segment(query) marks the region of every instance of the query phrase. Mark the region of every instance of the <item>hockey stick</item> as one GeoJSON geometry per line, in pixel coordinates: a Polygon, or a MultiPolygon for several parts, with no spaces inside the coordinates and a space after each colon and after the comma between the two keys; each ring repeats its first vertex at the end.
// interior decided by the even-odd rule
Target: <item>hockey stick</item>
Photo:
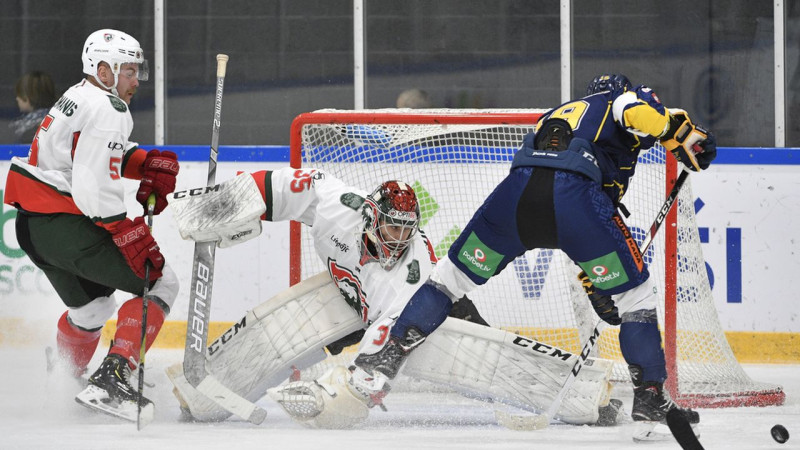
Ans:
{"type": "MultiPolygon", "coordinates": [[[[148,312],[150,280],[149,278],[150,272],[150,264],[146,261],[145,268],[145,280],[142,297],[143,301],[142,317],[141,336],[138,373],[138,390],[137,413],[137,431],[142,429],[152,420],[152,416],[147,420],[143,420],[142,415],[144,380],[144,375],[146,344],[147,316],[148,312]]],[[[147,200],[147,225],[152,233],[155,200],[156,202],[155,194],[151,194],[147,200]]]]}
{"type": "MultiPolygon", "coordinates": [[[[209,398],[231,413],[255,424],[260,424],[266,418],[266,412],[251,402],[234,393],[209,374],[206,368],[206,357],[214,268],[216,241],[196,242],[194,252],[191,286],[183,367],[185,376],[189,383],[209,398]]],[[[215,184],[223,88],[228,56],[223,54],[217,54],[217,79],[214,114],[208,171],[207,187],[215,184]]]]}
{"type": "Polygon", "coordinates": [[[677,409],[673,409],[667,412],[666,418],[667,424],[672,434],[684,450],[704,450],[690,423],[681,411],[677,409]]]}
{"type": "Polygon", "coordinates": [[[657,232],[668,214],[689,174],[689,170],[684,166],[681,173],[675,182],[670,192],[667,196],[658,213],[654,222],[651,227],[640,248],[642,248],[641,255],[645,255],[657,232]]]}
{"type": "MultiPolygon", "coordinates": [[[[541,429],[546,428],[559,409],[562,402],[581,370],[585,361],[595,348],[600,336],[600,330],[604,320],[599,320],[587,340],[582,346],[582,350],[555,399],[544,413],[534,416],[530,420],[529,429],[541,429]]],[[[662,205],[641,246],[640,255],[645,255],[653,241],[655,236],[675,202],[689,174],[688,170],[685,166],[675,182],[662,205]]]]}

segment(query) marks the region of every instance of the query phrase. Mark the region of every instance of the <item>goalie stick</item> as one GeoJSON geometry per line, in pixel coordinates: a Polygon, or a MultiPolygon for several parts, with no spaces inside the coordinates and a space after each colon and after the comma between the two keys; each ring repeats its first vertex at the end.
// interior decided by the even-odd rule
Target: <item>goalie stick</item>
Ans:
{"type": "MultiPolygon", "coordinates": [[[[600,319],[593,329],[586,342],[582,345],[582,349],[572,369],[555,399],[544,413],[528,417],[526,428],[534,430],[546,428],[559,409],[562,402],[581,370],[585,361],[593,351],[600,337],[600,329],[604,322],[600,319]]],[[[685,166],[673,185],[640,247],[640,254],[645,255],[655,236],[675,202],[689,174],[688,170],[685,166]]],[[[673,430],[673,434],[680,444],[684,447],[683,434],[676,434],[673,430]]],[[[525,420],[515,416],[516,423],[525,420]]],[[[687,421],[686,425],[691,428],[687,421]]]]}
{"type": "MultiPolygon", "coordinates": [[[[208,241],[195,243],[186,336],[183,367],[186,379],[199,391],[233,414],[255,424],[260,424],[266,417],[267,412],[230,390],[209,374],[206,368],[206,356],[208,337],[208,331],[214,271],[214,264],[216,241],[208,241]]],[[[213,124],[208,171],[207,187],[215,184],[223,88],[228,56],[224,54],[217,54],[217,78],[213,124]]]]}

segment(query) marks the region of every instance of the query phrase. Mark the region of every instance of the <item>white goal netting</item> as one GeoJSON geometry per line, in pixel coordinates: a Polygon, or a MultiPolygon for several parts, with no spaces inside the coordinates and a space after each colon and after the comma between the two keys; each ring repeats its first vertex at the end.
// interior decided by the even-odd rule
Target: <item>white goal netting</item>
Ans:
{"type": "MultiPolygon", "coordinates": [[[[370,191],[387,179],[400,179],[412,185],[420,199],[422,215],[421,226],[433,243],[437,256],[442,257],[484,199],[508,172],[513,155],[543,110],[385,110],[349,111],[325,110],[299,115],[292,127],[292,166],[323,168],[346,182],[370,191]]],[[[707,275],[695,219],[690,179],[681,191],[673,221],[666,220],[644,258],[665,300],[658,310],[670,375],[668,382],[675,399],[685,406],[730,406],[782,403],[784,394],[779,386],[752,381],[737,363],[719,323],[707,275]]],[[[489,324],[576,352],[598,319],[576,278],[578,268],[561,252],[557,250],[531,250],[470,295],[489,324]]],[[[641,153],[634,178],[622,202],[632,214],[625,220],[640,244],[655,217],[676,174],[674,158],[666,156],[663,147],[656,146],[641,153]]],[[[292,278],[296,281],[324,270],[307,236],[301,237],[293,233],[292,278]]],[[[606,327],[595,355],[616,361],[614,375],[616,381],[630,380],[617,343],[617,327],[606,327]]]]}

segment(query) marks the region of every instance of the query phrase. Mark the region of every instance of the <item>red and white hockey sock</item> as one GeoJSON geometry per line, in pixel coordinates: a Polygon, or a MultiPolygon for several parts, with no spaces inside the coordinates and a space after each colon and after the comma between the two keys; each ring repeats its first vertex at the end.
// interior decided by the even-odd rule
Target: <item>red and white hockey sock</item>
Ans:
{"type": "Polygon", "coordinates": [[[80,328],[72,324],[68,317],[68,312],[65,312],[59,319],[57,327],[57,347],[60,357],[69,364],[74,376],[78,377],[84,373],[98,345],[101,334],[101,329],[90,331],[80,328]]]}
{"type": "MultiPolygon", "coordinates": [[[[117,327],[112,347],[108,353],[119,354],[127,359],[130,367],[134,369],[138,363],[141,346],[141,336],[143,301],[142,297],[135,297],[122,305],[118,313],[117,327]]],[[[149,349],[162,327],[166,315],[157,302],[148,301],[148,307],[145,352],[149,349]]]]}

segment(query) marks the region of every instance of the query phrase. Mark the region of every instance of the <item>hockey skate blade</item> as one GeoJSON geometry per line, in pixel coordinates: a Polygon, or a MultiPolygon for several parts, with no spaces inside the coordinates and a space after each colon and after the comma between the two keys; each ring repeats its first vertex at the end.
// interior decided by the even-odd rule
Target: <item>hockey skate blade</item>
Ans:
{"type": "MultiPolygon", "coordinates": [[[[103,413],[118,418],[135,423],[137,422],[138,407],[136,403],[132,401],[127,401],[117,402],[110,399],[106,391],[91,384],[75,397],[76,402],[94,411],[103,413]]],[[[153,420],[154,416],[154,406],[152,402],[149,402],[142,406],[141,417],[139,421],[139,428],[143,428],[153,420]]]]}
{"type": "Polygon", "coordinates": [[[540,430],[548,427],[550,422],[549,418],[546,413],[538,414],[513,414],[507,411],[500,409],[495,409],[494,411],[497,422],[504,427],[516,431],[529,431],[540,430]]]}
{"type": "MultiPolygon", "coordinates": [[[[677,441],[676,437],[665,423],[646,421],[638,421],[634,423],[634,431],[632,436],[633,442],[675,441],[677,441]]],[[[699,433],[694,424],[688,426],[696,437],[699,437],[699,433]]]]}

